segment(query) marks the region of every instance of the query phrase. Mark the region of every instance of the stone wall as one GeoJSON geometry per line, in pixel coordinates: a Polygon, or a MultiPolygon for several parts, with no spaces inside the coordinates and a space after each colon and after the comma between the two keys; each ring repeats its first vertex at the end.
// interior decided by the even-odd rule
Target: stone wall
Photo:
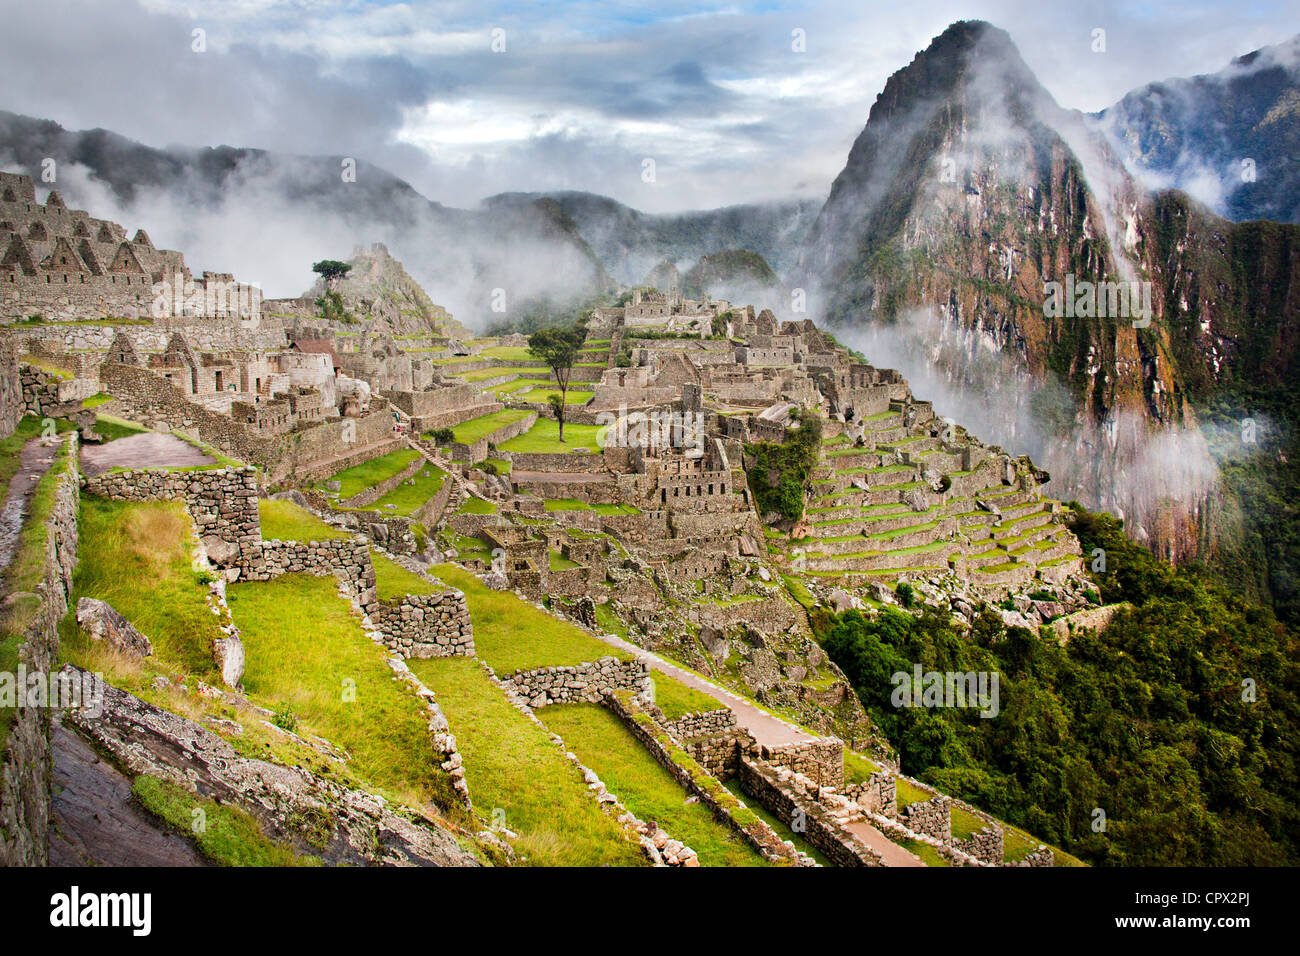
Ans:
{"type": "Polygon", "coordinates": [[[779,838],[773,829],[746,808],[662,729],[651,716],[638,706],[629,695],[609,693],[602,699],[606,705],[659,764],[667,770],[679,784],[708,808],[716,820],[729,828],[767,859],[774,862],[787,861],[800,865],[814,865],[808,860],[779,838]]]}
{"type": "Polygon", "coordinates": [[[12,434],[23,415],[23,400],[21,380],[16,345],[12,337],[6,334],[0,334],[0,439],[5,438],[12,434]]]}
{"type": "Polygon", "coordinates": [[[750,756],[741,760],[739,779],[743,791],[779,819],[791,824],[802,824],[804,838],[837,866],[884,866],[883,858],[859,840],[817,800],[816,795],[805,792],[805,786],[817,787],[813,782],[799,779],[794,773],[750,756]]]}
{"type": "MultiPolygon", "coordinates": [[[[51,707],[19,707],[13,712],[8,734],[0,748],[0,866],[47,865],[52,785],[51,707]]],[[[59,647],[58,623],[68,611],[68,599],[78,555],[78,513],[79,503],[77,435],[69,432],[64,460],[56,462],[43,480],[57,481],[44,550],[43,577],[36,590],[38,604],[18,648],[18,663],[28,674],[39,673],[51,677],[55,670],[59,647]]]]}
{"type": "Polygon", "coordinates": [[[475,656],[471,618],[463,593],[454,589],[440,594],[428,595],[407,595],[399,600],[381,601],[367,609],[368,616],[383,637],[384,644],[403,658],[421,659],[451,656],[475,656]]]}
{"type": "Polygon", "coordinates": [[[762,758],[772,764],[803,775],[821,786],[838,789],[843,786],[843,742],[833,736],[803,742],[772,747],[763,747],[761,753],[762,758]]]}
{"type": "Polygon", "coordinates": [[[673,721],[666,721],[662,724],[670,734],[681,743],[697,738],[711,737],[733,731],[737,726],[734,712],[728,708],[724,707],[714,710],[687,714],[673,721]]]}
{"type": "Polygon", "coordinates": [[[262,558],[262,545],[257,500],[257,473],[253,468],[183,472],[179,471],[131,470],[83,478],[85,494],[116,500],[145,501],[180,500],[195,520],[199,535],[210,559],[220,567],[252,567],[262,558]]]}
{"type": "Polygon", "coordinates": [[[917,833],[928,835],[946,845],[952,844],[951,829],[951,797],[940,794],[927,801],[915,803],[899,808],[898,819],[907,827],[917,833]]]}
{"type": "Polygon", "coordinates": [[[502,679],[535,709],[552,704],[601,701],[606,692],[616,689],[641,693],[646,689],[649,678],[649,667],[643,660],[621,660],[612,656],[574,666],[548,667],[514,673],[502,679]]]}

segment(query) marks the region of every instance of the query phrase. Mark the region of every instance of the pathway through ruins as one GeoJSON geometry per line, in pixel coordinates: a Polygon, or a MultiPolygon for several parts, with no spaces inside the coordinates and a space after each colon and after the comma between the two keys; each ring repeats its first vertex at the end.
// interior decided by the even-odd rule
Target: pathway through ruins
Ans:
{"type": "Polygon", "coordinates": [[[18,470],[10,480],[6,497],[0,511],[0,574],[4,571],[13,559],[24,522],[29,509],[29,501],[41,478],[50,467],[59,444],[57,439],[33,438],[24,445],[20,453],[18,470]]]}
{"type": "MultiPolygon", "coordinates": [[[[646,662],[651,669],[666,674],[712,697],[734,712],[738,726],[751,733],[759,744],[774,747],[786,744],[807,742],[817,739],[814,735],[763,710],[748,700],[711,682],[704,678],[624,639],[596,631],[597,638],[646,662]]],[[[878,853],[887,866],[926,866],[921,859],[891,840],[867,821],[858,821],[848,825],[848,829],[866,845],[878,853]]]]}

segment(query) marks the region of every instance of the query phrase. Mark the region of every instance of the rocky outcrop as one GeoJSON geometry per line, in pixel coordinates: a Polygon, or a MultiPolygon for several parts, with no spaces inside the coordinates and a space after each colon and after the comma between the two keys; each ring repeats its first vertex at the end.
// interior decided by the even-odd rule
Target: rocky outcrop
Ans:
{"type": "Polygon", "coordinates": [[[78,600],[76,607],[76,622],[94,640],[103,640],[110,646],[131,656],[141,658],[153,655],[153,649],[151,641],[110,605],[104,601],[83,597],[78,600]]]}
{"type": "Polygon", "coordinates": [[[102,711],[97,717],[84,709],[69,709],[64,718],[131,773],[156,775],[206,797],[234,803],[256,817],[271,837],[287,840],[300,850],[333,864],[431,866],[472,866],[478,863],[447,830],[396,813],[383,800],[365,792],[344,787],[305,769],[243,757],[225,740],[195,722],[152,705],[69,664],[62,671],[86,682],[93,682],[103,699],[102,711]]]}

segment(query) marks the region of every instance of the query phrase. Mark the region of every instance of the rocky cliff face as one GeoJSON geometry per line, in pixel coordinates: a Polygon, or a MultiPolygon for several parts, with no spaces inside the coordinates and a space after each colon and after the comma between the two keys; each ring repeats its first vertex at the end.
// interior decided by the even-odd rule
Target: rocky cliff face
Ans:
{"type": "MultiPolygon", "coordinates": [[[[1212,312],[1238,315],[1244,263],[1227,254],[1205,262],[1171,217],[1180,200],[1150,195],[1130,177],[1105,137],[1083,115],[1061,109],[1041,87],[1004,32],[980,22],[955,23],[886,84],[804,247],[795,284],[807,283],[830,324],[873,362],[899,368],[940,411],[974,423],[976,433],[1017,453],[1029,453],[1054,476],[1048,491],[1126,517],[1130,534],[1175,561],[1199,554],[1215,532],[1206,510],[1215,493],[1216,467],[1198,425],[1193,396],[1215,389],[1238,343],[1220,343],[1218,369],[1204,358],[1188,325],[1196,311],[1181,290],[1207,267],[1222,280],[1215,292],[1196,284],[1212,312]]],[[[1192,216],[1200,228],[1219,234],[1231,227],[1203,209],[1192,216]]],[[[1244,238],[1223,240],[1236,248],[1250,241],[1244,238]]]]}

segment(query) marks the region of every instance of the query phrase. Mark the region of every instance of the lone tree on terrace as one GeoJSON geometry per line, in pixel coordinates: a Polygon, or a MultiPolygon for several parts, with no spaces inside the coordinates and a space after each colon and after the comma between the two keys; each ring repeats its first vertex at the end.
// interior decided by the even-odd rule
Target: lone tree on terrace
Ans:
{"type": "Polygon", "coordinates": [[[327,286],[334,280],[342,278],[351,270],[352,266],[348,263],[336,260],[322,260],[313,264],[312,271],[322,276],[327,286]]]}
{"type": "Polygon", "coordinates": [[[532,334],[528,338],[529,348],[533,355],[545,361],[554,375],[560,388],[560,396],[551,395],[548,399],[557,419],[559,430],[559,440],[563,443],[567,392],[574,362],[578,354],[585,336],[585,327],[579,322],[568,328],[546,328],[532,334]]]}

